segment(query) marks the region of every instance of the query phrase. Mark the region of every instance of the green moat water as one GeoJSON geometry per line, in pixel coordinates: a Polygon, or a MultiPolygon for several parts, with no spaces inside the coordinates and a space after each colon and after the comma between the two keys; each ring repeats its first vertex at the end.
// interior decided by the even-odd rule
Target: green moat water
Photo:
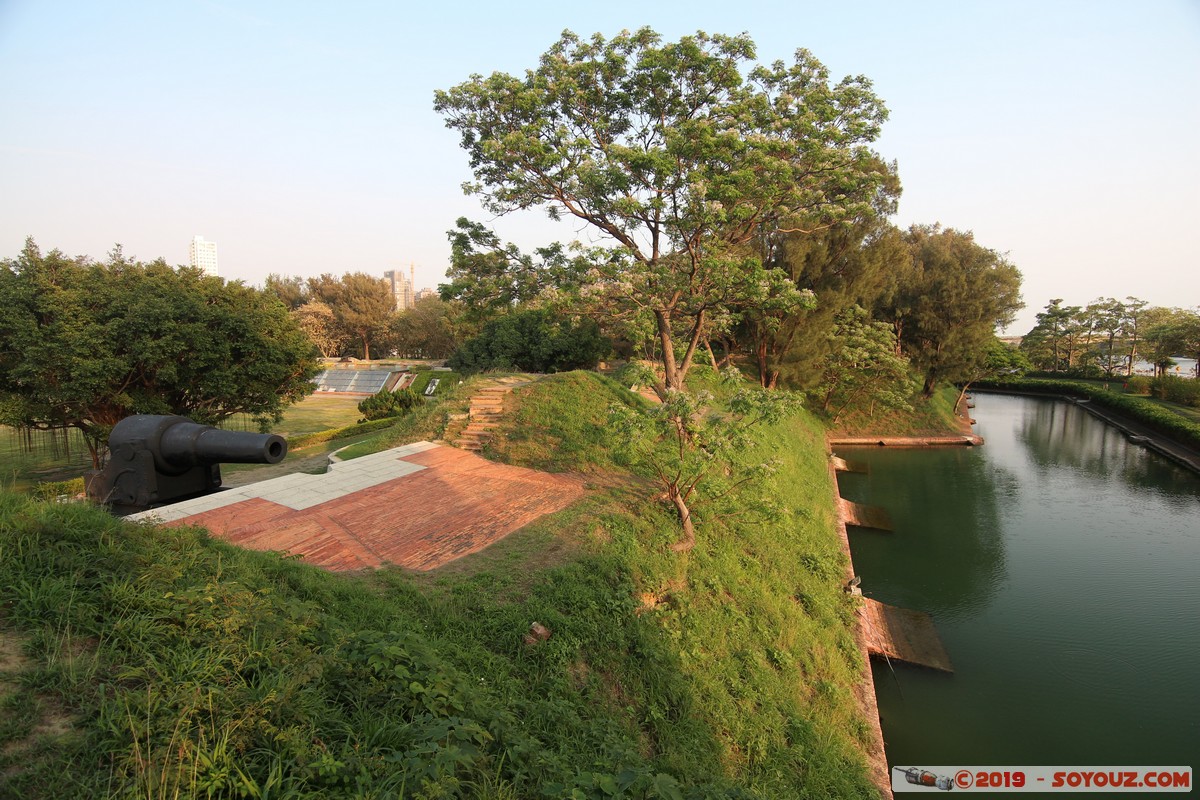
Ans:
{"type": "Polygon", "coordinates": [[[953,676],[873,659],[873,669],[889,765],[1200,765],[1200,478],[1135,444],[1075,406],[1060,401],[980,394],[974,412],[985,447],[930,450],[837,449],[838,455],[869,464],[869,475],[840,474],[841,493],[849,500],[885,507],[896,525],[893,534],[850,529],[853,560],[866,597],[932,614],[956,670],[953,676]]]}

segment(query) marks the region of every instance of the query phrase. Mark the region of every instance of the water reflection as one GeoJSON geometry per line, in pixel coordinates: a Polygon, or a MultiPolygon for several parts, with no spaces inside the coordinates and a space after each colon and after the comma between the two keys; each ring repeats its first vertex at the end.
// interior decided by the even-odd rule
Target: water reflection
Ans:
{"type": "Polygon", "coordinates": [[[1056,401],[980,394],[975,412],[985,447],[947,451],[855,451],[852,459],[869,462],[870,475],[839,478],[846,498],[887,508],[895,520],[896,533],[852,532],[853,559],[866,593],[886,602],[932,612],[955,669],[952,676],[900,665],[875,664],[875,680],[889,763],[968,764],[1094,763],[1190,763],[1200,745],[1200,695],[1194,691],[1195,656],[1200,646],[1200,479],[1149,452],[1078,408],[1056,401]]]}
{"type": "MultiPolygon", "coordinates": [[[[1017,436],[1037,469],[1044,475],[1053,470],[1067,468],[1096,479],[1126,484],[1157,492],[1165,488],[1171,493],[1197,492],[1195,477],[1187,471],[1160,457],[1140,444],[1132,442],[1120,430],[1098,422],[1091,414],[1076,405],[1055,400],[1027,398],[1031,410],[1019,418],[1017,436]]],[[[989,400],[999,397],[991,394],[989,400]]]]}
{"type": "Polygon", "coordinates": [[[1004,579],[1005,552],[998,522],[1000,506],[1016,492],[1016,478],[1004,467],[989,463],[969,447],[930,451],[847,451],[852,459],[870,463],[870,475],[844,474],[839,479],[842,495],[853,501],[883,507],[893,519],[894,533],[852,532],[851,543],[856,570],[873,578],[862,586],[866,595],[886,602],[933,613],[937,619],[969,615],[987,604],[994,590],[1004,579]],[[913,468],[913,457],[920,459],[920,468],[913,468]]]}

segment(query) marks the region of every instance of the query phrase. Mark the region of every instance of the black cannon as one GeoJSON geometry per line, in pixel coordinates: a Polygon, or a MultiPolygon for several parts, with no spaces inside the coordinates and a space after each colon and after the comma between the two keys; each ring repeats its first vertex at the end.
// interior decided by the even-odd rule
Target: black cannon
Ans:
{"type": "Polygon", "coordinates": [[[215,491],[221,486],[220,463],[279,463],[287,453],[287,441],[278,435],[227,431],[196,423],[184,417],[159,415],[135,415],[122,420],[114,426],[109,437],[110,458],[103,469],[90,475],[87,484],[89,498],[101,503],[142,508],[215,491]]]}

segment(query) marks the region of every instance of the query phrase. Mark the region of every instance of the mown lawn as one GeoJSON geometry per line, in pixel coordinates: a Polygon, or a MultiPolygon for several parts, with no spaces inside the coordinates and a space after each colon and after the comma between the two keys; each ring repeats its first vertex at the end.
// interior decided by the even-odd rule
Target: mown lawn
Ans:
{"type": "MultiPolygon", "coordinates": [[[[327,393],[318,393],[310,395],[287,409],[281,422],[277,425],[272,427],[271,432],[284,436],[291,436],[338,428],[353,424],[362,417],[356,408],[363,398],[334,395],[327,393]]],[[[257,431],[257,425],[248,417],[240,415],[231,419],[224,427],[237,430],[257,431]]]]}
{"type": "Polygon", "coordinates": [[[89,452],[78,431],[69,431],[65,442],[62,435],[31,430],[27,437],[24,432],[0,425],[0,484],[16,490],[24,490],[39,482],[64,480],[75,477],[90,469],[92,464],[89,452]]]}

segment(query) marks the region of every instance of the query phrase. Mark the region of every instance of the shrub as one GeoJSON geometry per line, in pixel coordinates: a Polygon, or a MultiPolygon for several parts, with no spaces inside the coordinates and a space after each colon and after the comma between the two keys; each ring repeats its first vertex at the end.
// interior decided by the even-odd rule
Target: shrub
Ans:
{"type": "Polygon", "coordinates": [[[1183,378],[1175,376],[1162,376],[1150,382],[1151,393],[1157,398],[1182,405],[1194,407],[1200,407],[1200,380],[1183,378]]]}
{"type": "Polygon", "coordinates": [[[367,421],[383,419],[402,415],[422,402],[422,397],[410,388],[390,392],[384,389],[359,403],[358,409],[367,421]]]}
{"type": "Polygon", "coordinates": [[[1135,395],[1146,395],[1150,393],[1151,380],[1144,376],[1135,376],[1128,377],[1125,381],[1125,386],[1127,393],[1135,395]]]}
{"type": "Polygon", "coordinates": [[[62,496],[74,497],[85,493],[84,477],[79,477],[63,481],[39,482],[31,494],[41,500],[53,500],[62,496]]]}
{"type": "Polygon", "coordinates": [[[611,342],[601,335],[598,324],[588,319],[573,320],[567,317],[560,317],[545,309],[534,309],[512,313],[488,322],[478,336],[467,341],[448,361],[448,367],[466,372],[477,372],[492,369],[547,373],[594,368],[611,349],[611,342]]]}

